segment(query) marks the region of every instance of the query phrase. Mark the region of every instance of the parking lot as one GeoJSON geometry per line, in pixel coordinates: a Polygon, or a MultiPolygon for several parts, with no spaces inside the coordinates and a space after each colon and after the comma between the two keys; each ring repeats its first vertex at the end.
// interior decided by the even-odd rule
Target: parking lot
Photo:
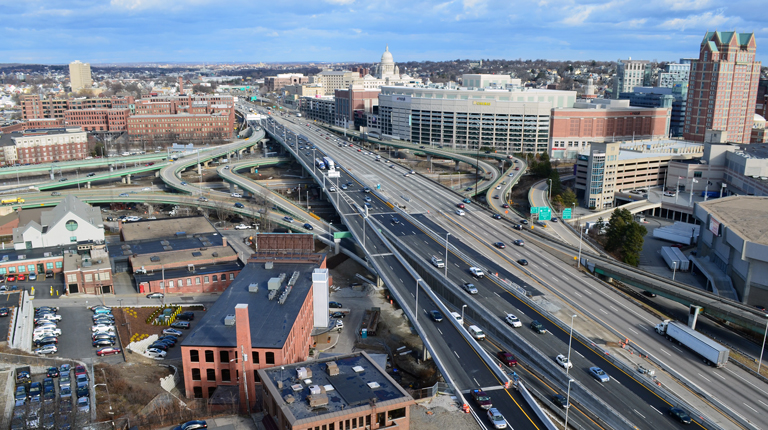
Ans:
{"type": "MultiPolygon", "coordinates": [[[[17,401],[13,411],[12,429],[37,428],[75,429],[82,428],[90,421],[90,411],[78,411],[76,404],[76,381],[73,372],[71,376],[72,397],[61,399],[61,388],[59,384],[60,377],[52,377],[54,394],[49,396],[41,393],[38,402],[27,397],[24,401],[17,401]],[[20,422],[24,423],[21,427],[17,427],[20,422]]],[[[32,374],[32,382],[42,383],[47,376],[46,374],[32,374]]],[[[27,394],[29,392],[31,383],[25,384],[27,394]]],[[[88,397],[90,406],[91,393],[89,389],[88,397]]],[[[92,376],[88,375],[89,381],[92,376]]]]}
{"type": "MultiPolygon", "coordinates": [[[[58,344],[58,351],[57,355],[60,357],[96,362],[118,363],[123,361],[122,354],[113,355],[102,357],[97,357],[96,352],[97,348],[92,346],[91,328],[93,324],[92,320],[93,312],[83,307],[72,307],[68,308],[62,308],[58,311],[62,318],[58,325],[62,332],[60,340],[58,344]]],[[[122,347],[119,337],[115,346],[122,347]]]]}

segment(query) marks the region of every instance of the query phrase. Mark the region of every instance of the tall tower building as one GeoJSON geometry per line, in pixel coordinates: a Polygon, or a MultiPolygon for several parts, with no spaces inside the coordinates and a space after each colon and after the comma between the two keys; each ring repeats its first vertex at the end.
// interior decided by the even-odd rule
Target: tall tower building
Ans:
{"type": "Polygon", "coordinates": [[[699,58],[691,63],[691,68],[687,104],[687,112],[683,136],[687,140],[704,142],[706,130],[716,130],[721,131],[726,142],[749,143],[754,116],[761,64],[755,60],[756,48],[754,33],[718,32],[707,32],[701,44],[699,58]]]}
{"type": "Polygon", "coordinates": [[[614,81],[612,98],[618,99],[620,94],[624,92],[632,92],[636,86],[650,85],[651,70],[649,61],[641,60],[632,60],[631,58],[627,60],[618,60],[616,76],[614,81]]]}
{"type": "Polygon", "coordinates": [[[81,89],[92,87],[91,68],[89,63],[83,63],[78,60],[69,64],[71,90],[75,92],[81,89]]]}

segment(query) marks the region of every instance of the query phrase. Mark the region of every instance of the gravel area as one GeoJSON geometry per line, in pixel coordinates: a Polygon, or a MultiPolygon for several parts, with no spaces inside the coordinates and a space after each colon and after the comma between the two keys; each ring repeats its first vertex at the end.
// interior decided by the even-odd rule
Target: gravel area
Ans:
{"type": "Polygon", "coordinates": [[[410,416],[410,428],[422,430],[468,429],[479,429],[480,427],[471,414],[465,413],[459,409],[455,399],[447,395],[440,395],[432,399],[420,401],[418,404],[411,407],[410,416]]]}

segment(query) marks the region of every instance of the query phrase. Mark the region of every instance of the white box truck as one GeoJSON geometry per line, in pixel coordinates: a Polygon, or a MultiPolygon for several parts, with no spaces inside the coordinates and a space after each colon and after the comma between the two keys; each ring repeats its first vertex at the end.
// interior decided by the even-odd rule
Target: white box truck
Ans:
{"type": "Polygon", "coordinates": [[[702,357],[707,364],[717,367],[723,367],[727,363],[729,355],[729,349],[689,327],[676,321],[665,320],[654,327],[656,332],[664,336],[671,341],[676,341],[681,345],[685,346],[702,357]]]}
{"type": "Polygon", "coordinates": [[[444,268],[444,263],[442,259],[436,256],[432,256],[431,258],[431,262],[435,267],[440,268],[444,268]]]}

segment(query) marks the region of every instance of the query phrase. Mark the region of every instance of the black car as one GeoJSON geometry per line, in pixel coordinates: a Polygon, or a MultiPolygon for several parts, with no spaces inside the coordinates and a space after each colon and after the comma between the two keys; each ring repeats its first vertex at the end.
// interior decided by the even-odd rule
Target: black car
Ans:
{"type": "Polygon", "coordinates": [[[176,343],[176,342],[171,340],[165,339],[159,339],[155,341],[154,344],[163,344],[169,347],[174,347],[176,343]]]}
{"type": "Polygon", "coordinates": [[[681,423],[686,424],[691,424],[691,419],[689,415],[681,408],[674,407],[668,410],[668,414],[675,419],[681,423]]]}
{"type": "Polygon", "coordinates": [[[528,264],[527,260],[523,259],[519,259],[521,260],[517,260],[518,264],[522,265],[523,266],[527,266],[528,264]]]}
{"type": "Polygon", "coordinates": [[[46,376],[49,378],[55,378],[59,377],[60,373],[59,369],[56,367],[51,367],[47,369],[47,371],[46,376]]]}
{"type": "Polygon", "coordinates": [[[542,324],[536,320],[533,320],[530,324],[531,329],[535,331],[540,334],[546,333],[546,330],[542,324]]]}
{"type": "Polygon", "coordinates": [[[53,278],[54,276],[54,274],[52,270],[46,270],[45,274],[45,278],[53,278]]]}
{"type": "Polygon", "coordinates": [[[178,340],[175,336],[167,335],[168,336],[163,336],[159,338],[158,337],[158,341],[169,341],[175,344],[178,340]]]}
{"type": "Polygon", "coordinates": [[[400,222],[399,218],[397,217],[392,217],[391,223],[392,222],[394,224],[399,224],[400,222]]]}
{"type": "Polygon", "coordinates": [[[340,312],[335,312],[330,315],[332,319],[333,318],[344,318],[346,315],[344,313],[340,312]]]}
{"type": "Polygon", "coordinates": [[[0,317],[3,317],[8,316],[9,312],[9,309],[5,307],[1,307],[3,308],[0,308],[0,317]]]}
{"type": "Polygon", "coordinates": [[[329,308],[341,308],[343,307],[341,303],[333,301],[332,301],[330,302],[329,303],[329,308]]]}
{"type": "Polygon", "coordinates": [[[159,349],[163,351],[167,351],[169,347],[168,344],[160,342],[156,342],[152,344],[147,348],[154,348],[159,349]]]}
{"type": "Polygon", "coordinates": [[[305,229],[309,230],[313,230],[313,226],[311,224],[307,223],[305,223],[304,226],[305,229]]]}
{"type": "Polygon", "coordinates": [[[642,294],[648,297],[652,297],[650,298],[656,297],[656,294],[652,292],[645,290],[642,294]]]}
{"type": "Polygon", "coordinates": [[[96,340],[100,340],[105,339],[110,340],[114,343],[116,339],[117,338],[113,335],[105,333],[98,333],[93,335],[92,340],[94,343],[96,340]]]}
{"type": "Polygon", "coordinates": [[[569,407],[568,400],[565,396],[558,394],[553,396],[552,400],[554,404],[564,409],[568,408],[569,407]]]}
{"type": "Polygon", "coordinates": [[[499,214],[495,214],[492,216],[494,219],[498,219],[497,220],[502,218],[503,217],[499,214]]]}
{"type": "Polygon", "coordinates": [[[441,313],[437,310],[431,310],[430,313],[430,315],[435,322],[441,322],[443,319],[443,317],[441,313]]]}
{"type": "Polygon", "coordinates": [[[115,344],[115,339],[105,338],[99,338],[101,339],[97,339],[92,342],[93,346],[94,347],[107,346],[111,346],[115,344]]]}
{"type": "Polygon", "coordinates": [[[54,336],[48,336],[41,338],[32,342],[37,346],[42,346],[50,344],[56,344],[58,343],[58,339],[54,336]]]}
{"type": "Polygon", "coordinates": [[[88,397],[89,395],[89,390],[87,385],[83,385],[76,388],[76,394],[78,398],[83,397],[88,397]]]}
{"type": "Polygon", "coordinates": [[[193,420],[195,421],[190,421],[183,424],[174,428],[173,430],[194,430],[207,428],[207,422],[203,420],[193,420]]]}
{"type": "Polygon", "coordinates": [[[190,321],[194,320],[194,313],[190,311],[185,311],[187,312],[183,312],[178,315],[177,314],[176,320],[190,321]]]}

